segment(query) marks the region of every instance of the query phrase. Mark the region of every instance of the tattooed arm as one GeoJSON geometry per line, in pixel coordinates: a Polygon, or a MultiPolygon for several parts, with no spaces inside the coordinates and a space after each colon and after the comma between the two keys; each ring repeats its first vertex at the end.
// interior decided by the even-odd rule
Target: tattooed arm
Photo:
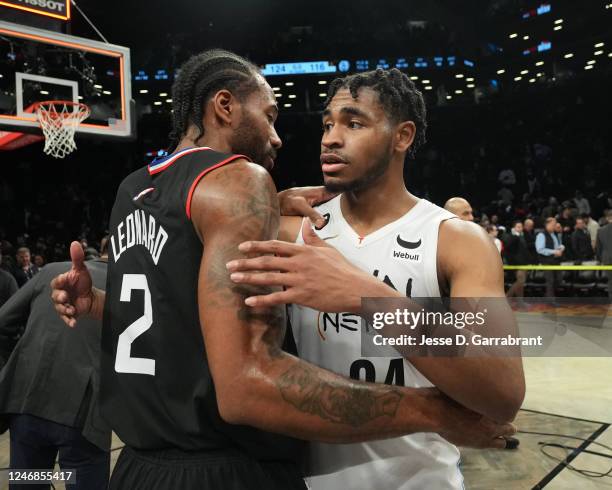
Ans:
{"type": "Polygon", "coordinates": [[[245,240],[264,240],[276,237],[279,220],[278,202],[273,182],[264,169],[252,163],[239,161],[210,172],[196,188],[192,203],[192,221],[205,247],[200,269],[198,295],[201,326],[205,342],[207,359],[215,385],[220,413],[227,422],[246,425],[305,439],[332,442],[348,442],[387,438],[415,432],[438,432],[458,444],[482,447],[501,447],[504,443],[496,437],[514,431],[510,425],[497,425],[449,401],[434,390],[393,387],[350,380],[302,361],[282,351],[281,346],[285,331],[285,311],[283,306],[251,308],[244,305],[245,298],[257,294],[265,294],[270,288],[232,284],[225,265],[229,260],[243,256],[236,247],[245,240]]]}

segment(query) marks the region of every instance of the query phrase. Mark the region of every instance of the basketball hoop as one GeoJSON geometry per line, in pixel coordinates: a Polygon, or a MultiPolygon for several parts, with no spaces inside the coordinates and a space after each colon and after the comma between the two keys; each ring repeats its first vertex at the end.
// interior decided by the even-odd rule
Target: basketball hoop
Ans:
{"type": "Polygon", "coordinates": [[[77,128],[80,123],[90,115],[90,108],[85,104],[62,100],[57,100],[53,101],[43,101],[35,104],[35,114],[44,134],[45,140],[44,152],[48,155],[57,158],[63,158],[76,149],[74,137],[77,128]]]}

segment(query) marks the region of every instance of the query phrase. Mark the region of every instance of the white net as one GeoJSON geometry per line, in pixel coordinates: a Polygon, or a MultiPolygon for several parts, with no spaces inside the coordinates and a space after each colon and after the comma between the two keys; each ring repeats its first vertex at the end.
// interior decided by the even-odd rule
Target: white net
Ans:
{"type": "Polygon", "coordinates": [[[45,139],[44,153],[56,158],[63,158],[77,148],[74,139],[75,132],[79,124],[90,115],[90,108],[84,104],[70,101],[44,101],[37,104],[35,110],[36,115],[42,129],[45,139]]]}

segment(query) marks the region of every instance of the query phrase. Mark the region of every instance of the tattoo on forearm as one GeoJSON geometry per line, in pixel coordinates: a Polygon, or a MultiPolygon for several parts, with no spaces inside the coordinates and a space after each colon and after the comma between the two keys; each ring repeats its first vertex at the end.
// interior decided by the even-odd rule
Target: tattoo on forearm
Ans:
{"type": "Polygon", "coordinates": [[[283,398],[301,412],[309,413],[330,421],[355,427],[361,426],[379,417],[385,416],[394,417],[403,396],[398,390],[381,385],[377,394],[370,389],[361,387],[354,383],[344,386],[336,385],[330,382],[321,380],[316,370],[304,364],[294,366],[279,377],[278,386],[283,398]]]}

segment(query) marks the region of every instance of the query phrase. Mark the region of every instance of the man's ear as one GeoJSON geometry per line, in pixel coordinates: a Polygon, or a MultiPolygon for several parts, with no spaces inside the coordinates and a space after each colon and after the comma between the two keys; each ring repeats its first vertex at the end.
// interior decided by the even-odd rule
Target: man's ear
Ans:
{"type": "Polygon", "coordinates": [[[229,90],[219,90],[213,97],[211,101],[214,115],[216,120],[222,125],[231,125],[233,120],[235,120],[238,107],[238,102],[235,96],[229,90]]]}
{"type": "Polygon", "coordinates": [[[416,132],[416,127],[413,121],[406,121],[401,123],[397,126],[396,137],[396,141],[395,148],[399,153],[407,152],[414,140],[416,132]]]}

